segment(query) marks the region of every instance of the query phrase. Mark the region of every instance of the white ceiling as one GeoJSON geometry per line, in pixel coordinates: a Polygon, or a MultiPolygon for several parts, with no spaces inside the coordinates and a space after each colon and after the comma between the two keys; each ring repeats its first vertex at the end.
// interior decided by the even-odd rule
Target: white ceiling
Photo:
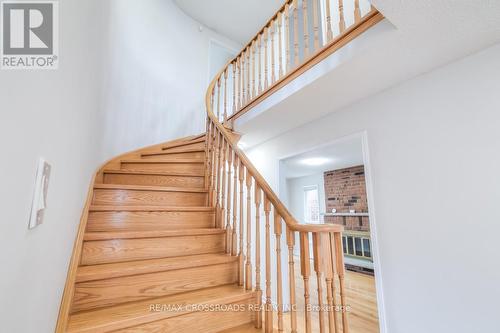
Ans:
{"type": "Polygon", "coordinates": [[[177,5],[189,16],[204,25],[224,36],[243,45],[247,43],[267,22],[283,4],[284,0],[180,0],[174,0],[177,5]]]}
{"type": "Polygon", "coordinates": [[[348,45],[338,52],[335,66],[325,69],[322,63],[311,70],[323,70],[322,75],[316,75],[313,80],[303,83],[300,89],[296,89],[297,80],[269,98],[236,122],[236,130],[244,134],[243,139],[249,148],[279,135],[296,127],[341,110],[354,103],[414,77],[459,59],[500,42],[500,0],[372,0],[373,4],[388,18],[363,35],[364,41],[355,47],[348,45]],[[288,89],[293,92],[270,104],[288,89]]]}
{"type": "Polygon", "coordinates": [[[343,139],[331,144],[289,157],[281,161],[285,178],[293,178],[306,176],[310,175],[359,165],[363,165],[363,158],[361,138],[357,136],[343,139]],[[312,166],[304,163],[309,159],[316,158],[326,159],[324,164],[312,166]]]}

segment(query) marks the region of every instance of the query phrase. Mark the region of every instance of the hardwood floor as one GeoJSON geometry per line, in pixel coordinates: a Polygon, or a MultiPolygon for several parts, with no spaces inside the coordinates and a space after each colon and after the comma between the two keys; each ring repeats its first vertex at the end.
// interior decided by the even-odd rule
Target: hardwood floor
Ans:
{"type": "Polygon", "coordinates": [[[376,294],[375,279],[373,276],[369,276],[359,273],[347,271],[346,275],[348,304],[350,304],[352,308],[350,315],[350,331],[354,333],[379,333],[379,325],[377,301],[376,294]]]}
{"type": "MultiPolygon", "coordinates": [[[[379,326],[378,313],[374,277],[355,272],[346,271],[346,279],[347,303],[351,308],[349,315],[349,333],[379,333],[379,326]]],[[[304,292],[302,278],[300,274],[300,266],[296,265],[296,277],[298,301],[297,306],[297,314],[298,332],[304,331],[304,304],[302,296],[304,292]]],[[[247,333],[264,332],[254,328],[253,323],[233,329],[223,332],[226,333],[247,333]]],[[[311,304],[317,304],[317,286],[315,276],[311,276],[310,282],[311,300],[311,304]]],[[[317,312],[312,312],[312,332],[320,332],[319,325],[319,318],[317,312]]],[[[284,313],[284,326],[285,332],[290,332],[290,317],[289,313],[284,313]]],[[[277,332],[277,316],[275,313],[274,320],[275,329],[277,332]]],[[[329,320],[325,316],[325,323],[329,320]]],[[[294,259],[298,263],[298,257],[294,259]]]]}

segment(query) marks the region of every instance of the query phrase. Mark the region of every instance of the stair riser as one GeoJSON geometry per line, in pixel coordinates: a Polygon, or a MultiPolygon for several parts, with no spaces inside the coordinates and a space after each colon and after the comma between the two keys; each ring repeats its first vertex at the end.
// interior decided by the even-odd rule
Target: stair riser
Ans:
{"type": "Polygon", "coordinates": [[[163,149],[161,149],[165,152],[182,152],[183,150],[190,149],[205,149],[205,142],[203,141],[199,142],[198,142],[181,146],[163,149]]]}
{"type": "Polygon", "coordinates": [[[174,206],[183,207],[206,206],[208,202],[208,195],[204,192],[195,192],[157,191],[117,189],[95,189],[92,205],[128,205],[135,206],[139,205],[154,206],[174,206]]]}
{"type": "Polygon", "coordinates": [[[167,160],[184,159],[196,159],[202,161],[205,159],[205,152],[203,151],[187,152],[177,152],[171,153],[165,150],[163,154],[160,153],[152,155],[143,155],[142,158],[145,159],[163,159],[167,160]]]}
{"type": "Polygon", "coordinates": [[[138,185],[155,186],[178,187],[204,188],[204,176],[180,176],[158,175],[144,175],[122,174],[109,174],[105,173],[103,181],[104,184],[138,185]]]}
{"type": "Polygon", "coordinates": [[[76,311],[87,310],[107,306],[115,305],[126,302],[141,300],[153,297],[159,297],[206,288],[229,284],[236,283],[238,279],[238,267],[236,262],[225,264],[197,267],[163,272],[140,275],[140,278],[135,276],[115,278],[111,279],[80,283],[76,284],[74,300],[72,311],[76,311]]]}
{"type": "Polygon", "coordinates": [[[108,263],[171,257],[191,255],[211,253],[222,253],[225,249],[225,234],[216,234],[214,235],[190,236],[184,236],[157,238],[131,239],[119,239],[99,241],[90,241],[84,242],[83,246],[81,262],[82,265],[91,265],[95,264],[108,263]]]}
{"type": "Polygon", "coordinates": [[[130,171],[153,171],[169,173],[175,173],[185,175],[203,176],[205,167],[203,163],[146,163],[136,162],[132,163],[126,162],[121,162],[121,170],[130,171]]]}
{"type": "MultiPolygon", "coordinates": [[[[184,315],[158,321],[133,327],[115,331],[117,333],[143,333],[150,332],[161,333],[184,332],[193,332],[214,333],[240,326],[246,324],[251,323],[253,313],[249,311],[202,311],[198,312],[194,312],[184,315]]],[[[252,304],[251,300],[237,302],[232,304],[233,308],[243,307],[252,304]]]]}
{"type": "Polygon", "coordinates": [[[215,227],[215,212],[203,212],[155,211],[106,211],[104,212],[90,212],[87,224],[87,232],[110,231],[130,231],[171,230],[186,229],[209,228],[215,227]]]}

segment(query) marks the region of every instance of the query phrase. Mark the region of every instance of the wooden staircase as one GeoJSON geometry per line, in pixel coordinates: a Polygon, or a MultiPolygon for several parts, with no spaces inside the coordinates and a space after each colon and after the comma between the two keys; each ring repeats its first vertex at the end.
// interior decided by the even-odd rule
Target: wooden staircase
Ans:
{"type": "Polygon", "coordinates": [[[313,332],[313,311],[321,333],[349,333],[342,237],[343,227],[339,225],[303,224],[294,218],[237,144],[239,134],[229,131],[235,119],[384,18],[373,6],[363,11],[358,0],[354,0],[354,23],[346,25],[343,1],[337,3],[338,29],[333,29],[330,2],[326,0],[324,16],[316,4],[288,0],[235,58],[228,62],[209,84],[205,98],[207,117],[205,133],[128,153],[109,161],[95,174],[78,230],[55,333],[72,332],[205,332],[313,332]],[[303,52],[299,52],[299,10],[303,21],[303,52]],[[320,44],[319,31],[324,25],[326,36],[320,44]],[[295,246],[300,246],[299,262],[295,263],[295,246]],[[316,293],[318,304],[311,304],[311,292],[316,293]],[[316,279],[316,290],[311,290],[310,279],[316,279]],[[296,266],[300,268],[301,279],[295,278],[296,266]],[[313,17],[312,25],[307,22],[310,13],[313,17]],[[309,46],[309,35],[315,38],[309,46]],[[303,310],[297,310],[298,299],[303,310]]]}
{"type": "Polygon", "coordinates": [[[256,303],[256,293],[239,285],[240,274],[238,257],[227,254],[226,231],[216,225],[216,208],[210,205],[206,174],[206,135],[201,135],[151,147],[123,155],[107,163],[97,172],[81,222],[58,321],[57,332],[217,332],[252,323],[254,315],[251,310],[239,311],[240,307],[256,303]],[[215,306],[225,307],[230,311],[206,311],[215,306]]]}
{"type": "Polygon", "coordinates": [[[349,333],[347,312],[335,309],[346,309],[343,256],[341,238],[342,226],[336,225],[300,224],[288,211],[248,159],[237,147],[235,136],[209,113],[206,133],[134,151],[113,159],[100,168],[94,176],[81,220],[69,269],[55,333],[152,332],[156,333],[179,332],[227,333],[274,332],[313,333],[310,282],[313,273],[316,277],[319,309],[317,316],[321,333],[349,333]],[[300,246],[300,268],[303,284],[303,310],[296,309],[298,295],[296,279],[294,249],[297,238],[300,246]],[[283,299],[285,292],[289,295],[288,312],[283,299]],[[288,253],[287,264],[282,262],[281,252],[288,253]],[[276,288],[276,303],[273,304],[273,287],[276,288]],[[276,243],[271,245],[272,232],[276,243]],[[275,251],[273,266],[271,251],[275,251]]]}
{"type": "Polygon", "coordinates": [[[294,218],[237,144],[240,135],[229,130],[235,119],[383,19],[382,14],[372,6],[365,8],[356,0],[348,7],[340,0],[335,8],[326,0],[323,10],[315,1],[309,7],[306,1],[288,0],[235,58],[229,61],[210,83],[205,96],[207,116],[205,133],[134,151],[111,160],[97,171],[92,181],[76,238],[55,333],[74,332],[204,332],[267,332],[313,333],[313,311],[321,333],[349,333],[342,237],[343,226],[337,225],[302,224],[294,218]],[[353,8],[354,23],[346,24],[346,8],[353,8]],[[311,304],[311,292],[316,292],[318,304],[311,304]],[[295,263],[295,248],[300,247],[299,262],[295,263]],[[316,290],[311,290],[310,279],[316,279],[316,290]],[[295,279],[296,267],[300,267],[301,279],[295,279]],[[299,15],[304,32],[299,35],[299,15]],[[320,38],[319,32],[324,28],[327,35],[320,38]],[[298,51],[301,38],[304,51],[298,51]],[[303,309],[297,309],[298,299],[303,309]],[[334,23],[331,14],[339,19],[334,23]]]}

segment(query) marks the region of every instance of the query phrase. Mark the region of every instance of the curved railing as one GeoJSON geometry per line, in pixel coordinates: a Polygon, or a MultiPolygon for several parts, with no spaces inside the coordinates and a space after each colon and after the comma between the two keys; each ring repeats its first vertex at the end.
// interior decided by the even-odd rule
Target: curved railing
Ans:
{"type": "Polygon", "coordinates": [[[210,195],[210,204],[216,208],[216,221],[218,227],[226,229],[226,253],[239,257],[239,284],[249,290],[255,290],[257,294],[255,325],[259,329],[264,323],[266,332],[272,332],[276,325],[279,332],[283,331],[285,325],[289,326],[292,332],[303,332],[299,329],[299,322],[303,317],[306,333],[312,332],[312,312],[309,281],[311,273],[310,250],[309,242],[312,234],[314,260],[317,282],[320,332],[348,332],[347,308],[344,283],[344,265],[341,238],[342,226],[333,224],[301,224],[294,218],[246,156],[238,147],[233,135],[218,119],[211,106],[211,92],[216,82],[216,78],[210,85],[206,95],[207,119],[206,154],[206,181],[210,195]],[[304,284],[303,312],[297,309],[296,276],[294,257],[294,249],[297,236],[300,240],[300,269],[304,284]],[[285,226],[288,254],[288,271],[283,272],[281,260],[283,226],[285,226]],[[261,266],[261,252],[265,255],[265,303],[262,307],[261,266]],[[271,211],[273,216],[273,231],[275,236],[276,266],[271,266],[271,211]],[[272,298],[272,283],[273,278],[277,294],[277,325],[273,324],[274,310],[272,298]],[[283,281],[289,281],[289,307],[283,303],[283,281]],[[261,208],[262,200],[265,219],[264,245],[261,244],[261,208]],[[291,314],[286,317],[289,323],[285,323],[284,311],[291,314]],[[326,302],[323,303],[324,295],[324,286],[326,290],[326,302]],[[329,316],[326,324],[324,316],[329,316]],[[255,213],[252,219],[252,209],[255,213]],[[340,296],[338,301],[337,292],[340,296]]]}
{"type": "Polygon", "coordinates": [[[355,0],[300,0],[287,1],[241,52],[218,73],[208,87],[205,100],[207,110],[206,163],[206,181],[210,195],[210,204],[216,207],[217,226],[227,230],[226,252],[239,258],[239,283],[247,289],[257,291],[256,327],[261,328],[264,322],[266,332],[271,332],[276,327],[280,331],[300,332],[302,319],[305,332],[310,333],[313,327],[310,286],[311,268],[310,238],[312,237],[313,263],[316,278],[319,332],[348,332],[348,321],[344,279],[344,267],[342,243],[342,226],[333,224],[301,224],[292,215],[243,152],[238,148],[236,136],[229,130],[231,120],[322,59],[382,19],[380,13],[365,1],[355,0]],[[303,312],[295,306],[303,301],[297,297],[294,252],[296,238],[300,239],[300,272],[304,285],[303,312]],[[288,253],[288,272],[282,273],[282,250],[281,240],[284,226],[286,237],[286,249],[288,253]],[[271,265],[271,233],[275,235],[276,266],[271,265]],[[261,286],[261,255],[265,256],[265,288],[261,286]],[[284,303],[283,281],[289,282],[287,310],[284,303]],[[273,306],[273,288],[276,288],[276,310],[273,306]],[[261,209],[264,213],[263,233],[261,233],[261,209]],[[265,302],[261,312],[263,288],[265,292],[265,302]],[[277,324],[273,323],[273,312],[277,312],[277,324]],[[331,3],[335,2],[337,11],[332,10],[331,3]],[[349,7],[353,15],[346,15],[349,7]],[[334,26],[332,17],[339,21],[334,26]],[[300,29],[299,19],[303,22],[300,29]]]}
{"type": "Polygon", "coordinates": [[[223,68],[222,74],[216,77],[215,84],[211,90],[214,112],[219,120],[224,122],[233,121],[268,96],[340,48],[383,19],[382,15],[366,0],[288,0],[256,35],[245,46],[240,53],[223,68]]]}

